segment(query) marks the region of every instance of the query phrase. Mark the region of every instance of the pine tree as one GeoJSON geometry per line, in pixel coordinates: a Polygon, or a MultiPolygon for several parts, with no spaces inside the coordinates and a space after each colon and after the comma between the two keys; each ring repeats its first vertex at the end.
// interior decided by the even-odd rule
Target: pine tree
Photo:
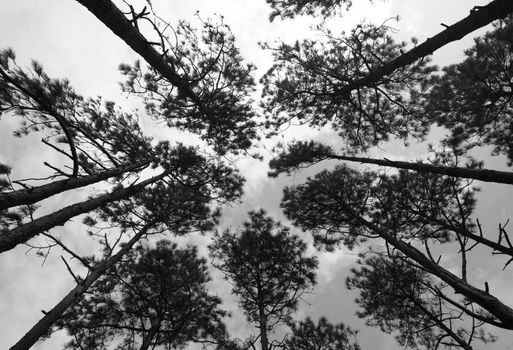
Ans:
{"type": "Polygon", "coordinates": [[[426,100],[424,108],[429,116],[451,131],[450,142],[467,150],[480,145],[493,145],[495,154],[503,154],[507,156],[511,165],[513,159],[512,138],[513,124],[511,120],[513,89],[511,78],[513,71],[513,16],[511,15],[494,24],[494,29],[482,36],[475,39],[474,45],[469,49],[465,51],[466,58],[460,63],[448,66],[443,68],[443,73],[434,77],[430,83],[433,86],[426,100]]]}
{"type": "MultiPolygon", "coordinates": [[[[105,233],[99,234],[89,231],[90,235],[99,237],[103,247],[104,255],[101,259],[93,257],[84,258],[76,254],[59,241],[59,245],[83,265],[87,270],[87,276],[82,279],[74,273],[66,262],[66,264],[77,284],[69,293],[15,344],[12,348],[17,350],[28,349],[39,339],[48,333],[51,327],[66,313],[67,309],[73,306],[90,287],[95,288],[97,280],[104,278],[104,274],[123,258],[127,254],[132,254],[131,249],[143,238],[156,233],[166,233],[176,235],[184,235],[194,231],[204,232],[212,229],[218,222],[220,210],[211,208],[213,199],[206,194],[205,188],[193,191],[188,188],[181,188],[179,183],[171,183],[165,186],[161,184],[150,188],[136,196],[135,205],[113,205],[104,207],[98,212],[97,219],[88,216],[86,222],[93,229],[98,225],[97,220],[104,221],[109,229],[100,226],[100,231],[105,233]],[[127,235],[129,240],[118,249],[118,246],[127,235]]],[[[216,194],[209,192],[213,197],[216,194]]]]}
{"type": "MultiPolygon", "coordinates": [[[[415,162],[396,161],[386,158],[380,159],[337,154],[332,147],[313,141],[296,141],[286,145],[281,145],[274,149],[280,151],[269,163],[271,170],[268,176],[275,177],[284,172],[289,175],[301,169],[326,160],[339,160],[344,162],[348,162],[366,164],[373,164],[381,166],[413,170],[417,172],[426,172],[454,177],[479,180],[485,182],[490,182],[508,184],[513,184],[513,172],[501,171],[489,169],[484,169],[481,164],[471,157],[464,166],[457,166],[456,162],[445,164],[441,161],[438,152],[434,152],[434,157],[426,162],[419,161],[415,162]]],[[[453,149],[452,152],[456,155],[462,156],[461,150],[453,149]]]]}
{"type": "Polygon", "coordinates": [[[466,274],[467,258],[466,254],[473,245],[469,241],[473,236],[465,236],[467,232],[471,232],[477,228],[470,219],[475,201],[466,183],[459,186],[450,178],[438,177],[428,173],[417,174],[404,171],[398,176],[379,176],[370,172],[359,172],[344,166],[338,166],[332,171],[326,170],[307,180],[306,184],[285,188],[282,204],[286,214],[300,229],[312,231],[318,247],[331,250],[341,243],[351,248],[368,240],[383,240],[377,243],[386,246],[389,253],[396,251],[427,272],[445,283],[468,300],[482,308],[483,313],[476,312],[463,301],[458,301],[446,296],[448,300],[465,313],[478,319],[505,329],[513,329],[513,310],[487,291],[474,286],[467,281],[466,274]],[[458,242],[461,259],[461,278],[443,267],[434,257],[430,247],[436,244],[443,244],[452,241],[458,242]]]}
{"type": "Polygon", "coordinates": [[[227,313],[220,308],[220,299],[208,293],[206,285],[210,278],[208,274],[206,260],[198,257],[197,249],[192,247],[181,249],[169,241],[158,241],[154,248],[141,244],[130,251],[92,286],[80,301],[75,304],[58,323],[57,328],[65,328],[74,339],[66,345],[66,349],[107,349],[112,343],[117,343],[122,347],[146,349],[154,347],[175,348],[185,346],[188,342],[214,343],[227,336],[222,319],[227,313]]]}
{"type": "Polygon", "coordinates": [[[226,231],[217,237],[210,248],[214,266],[221,270],[233,287],[233,293],[239,297],[241,309],[245,312],[248,320],[256,325],[260,332],[260,341],[262,350],[270,350],[269,332],[277,325],[289,320],[292,313],[297,309],[301,295],[315,284],[315,270],[317,266],[317,258],[305,256],[306,244],[296,236],[291,234],[289,229],[265,215],[265,211],[261,210],[257,212],[249,212],[250,219],[241,230],[234,232],[226,231]]]}
{"type": "Polygon", "coordinates": [[[451,294],[445,289],[443,284],[435,282],[426,272],[402,260],[400,256],[391,257],[374,256],[359,262],[362,268],[352,270],[352,275],[347,278],[346,283],[349,289],[359,290],[360,294],[356,301],[360,308],[357,314],[360,318],[365,318],[368,325],[378,327],[386,333],[395,333],[398,343],[402,346],[414,349],[434,349],[456,347],[470,350],[477,341],[486,343],[495,341],[495,337],[486,333],[482,326],[484,322],[473,318],[465,320],[460,310],[454,307],[442,298],[441,293],[451,294]]]}
{"type": "MultiPolygon", "coordinates": [[[[396,42],[390,34],[390,26],[386,23],[380,25],[360,24],[347,34],[338,35],[326,29],[321,33],[325,39],[296,41],[293,45],[283,44],[271,49],[276,62],[261,80],[264,85],[262,105],[266,113],[267,125],[272,133],[292,122],[318,127],[328,125],[339,134],[350,150],[365,150],[392,138],[423,137],[433,122],[425,118],[421,102],[431,86],[426,82],[437,68],[430,65],[427,56],[450,42],[460,39],[467,34],[498,19],[504,18],[513,11],[513,5],[508,0],[496,0],[478,9],[473,9],[467,17],[418,45],[416,39],[412,41],[412,48],[408,51],[407,42],[396,42]]],[[[307,1],[311,6],[323,6],[314,1],[307,1]]]]}

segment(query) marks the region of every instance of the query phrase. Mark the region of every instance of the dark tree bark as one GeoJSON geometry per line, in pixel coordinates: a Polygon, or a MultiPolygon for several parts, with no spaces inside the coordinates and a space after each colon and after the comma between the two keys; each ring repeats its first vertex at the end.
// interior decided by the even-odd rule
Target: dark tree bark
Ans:
{"type": "MultiPolygon", "coordinates": [[[[486,313],[477,313],[454,301],[456,306],[477,319],[505,329],[513,329],[513,309],[505,304],[485,290],[476,288],[443,267],[433,257],[428,246],[429,241],[434,240],[442,243],[446,240],[444,232],[437,227],[438,223],[432,221],[430,217],[445,217],[452,222],[450,213],[439,212],[435,207],[433,212],[428,205],[417,205],[416,199],[410,200],[407,196],[398,196],[397,200],[416,207],[421,211],[426,211],[427,219],[417,216],[410,216],[394,200],[387,197],[398,188],[387,184],[387,179],[381,176],[379,184],[374,173],[367,172],[362,174],[345,166],[339,166],[334,172],[325,171],[312,178],[308,179],[306,184],[285,189],[282,205],[288,218],[293,220],[294,224],[304,230],[312,230],[317,246],[324,246],[329,249],[340,243],[350,247],[367,239],[383,239],[389,249],[394,248],[406,256],[413,264],[443,281],[457,293],[481,307],[486,313]],[[426,254],[411,244],[416,241],[425,245],[426,254]]],[[[453,204],[435,191],[434,195],[420,196],[421,202],[426,201],[446,205],[451,211],[453,204]]],[[[405,193],[415,192],[415,186],[429,185],[431,182],[420,182],[410,188],[406,180],[397,182],[405,193]]],[[[462,208],[461,217],[467,219],[471,212],[462,208]]],[[[473,200],[471,194],[467,199],[472,206],[473,200]]],[[[434,181],[432,185],[443,184],[434,181]]],[[[458,217],[453,221],[458,222],[458,217]]]]}
{"type": "Polygon", "coordinates": [[[325,160],[334,159],[343,161],[356,162],[405,169],[413,170],[420,173],[431,173],[445,175],[453,177],[472,179],[487,182],[509,184],[513,184],[513,172],[502,171],[487,169],[477,169],[453,166],[449,166],[419,162],[394,161],[386,158],[381,159],[375,158],[351,156],[347,155],[338,155],[331,147],[315,141],[299,141],[287,145],[287,150],[280,151],[280,154],[270,161],[269,165],[272,170],[269,174],[269,176],[275,177],[282,173],[289,174],[297,170],[325,160]]]}
{"type": "Polygon", "coordinates": [[[269,350],[269,346],[267,334],[267,318],[265,314],[265,307],[262,303],[259,306],[259,319],[260,337],[261,349],[264,350],[269,350]]]}
{"type": "Polygon", "coordinates": [[[355,302],[360,306],[356,314],[360,318],[364,318],[367,325],[377,327],[388,334],[393,334],[401,347],[411,349],[439,349],[442,342],[446,348],[459,347],[468,350],[472,350],[470,344],[480,341],[484,344],[495,341],[493,336],[487,335],[482,327],[483,322],[477,322],[473,319],[464,319],[460,310],[454,310],[451,305],[446,303],[433,289],[444,288],[443,284],[435,282],[427,272],[404,259],[402,254],[394,255],[390,258],[377,255],[358,262],[363,267],[359,270],[352,269],[352,275],[346,279],[346,285],[348,289],[361,292],[355,302]]]}
{"type": "Polygon", "coordinates": [[[195,48],[191,51],[182,49],[191,38],[183,37],[184,41],[179,38],[181,34],[176,37],[178,50],[170,49],[173,45],[166,45],[165,33],[160,31],[158,23],[147,17],[148,13],[143,11],[137,15],[132,11],[132,21],[109,0],[77,0],[116,35],[143,58],[150,67],[150,76],[154,83],[133,84],[133,74],[138,75],[141,69],[124,65],[119,67],[129,79],[125,87],[133,93],[135,86],[142,89],[142,95],[153,95],[152,89],[156,88],[156,96],[163,92],[162,99],[158,98],[159,102],[150,109],[158,113],[158,118],[167,119],[169,125],[177,126],[198,134],[220,154],[232,151],[247,150],[257,137],[255,115],[250,96],[255,84],[252,74],[254,66],[244,64],[230,32],[217,25],[203,24],[204,29],[212,33],[204,36],[201,46],[190,42],[195,48]],[[138,29],[137,20],[143,18],[153,23],[153,27],[160,39],[160,49],[156,48],[156,43],[148,41],[138,29]],[[173,94],[177,98],[170,98],[168,89],[172,86],[177,89],[173,94]],[[172,64],[188,55],[185,66],[180,63],[176,65],[172,64]],[[212,61],[205,65],[203,61],[205,57],[213,54],[212,61]],[[176,106],[181,112],[173,111],[176,106]],[[163,85],[161,78],[168,82],[163,85]]]}
{"type": "Polygon", "coordinates": [[[115,190],[109,193],[78,203],[66,207],[51,214],[41,217],[30,222],[0,234],[0,253],[11,249],[37,235],[55,226],[62,225],[73,217],[88,212],[111,202],[126,198],[142,190],[148,185],[160,180],[166,176],[167,172],[161,174],[132,186],[115,190]]]}
{"type": "MultiPolygon", "coordinates": [[[[326,158],[336,159],[345,161],[365,163],[411,170],[419,172],[427,172],[445,175],[454,177],[458,177],[496,183],[513,184],[513,173],[487,169],[473,169],[457,167],[452,167],[415,162],[394,161],[386,159],[378,159],[362,157],[356,157],[340,155],[330,155],[326,158]]],[[[448,225],[447,222],[437,221],[443,227],[452,230],[481,244],[483,244],[501,253],[513,256],[513,247],[508,247],[479,235],[473,233],[466,228],[448,225]]]]}
{"type": "MultiPolygon", "coordinates": [[[[88,289],[87,294],[70,307],[52,328],[52,332],[64,330],[73,337],[66,345],[66,349],[86,350],[107,349],[122,344],[124,349],[185,349],[189,343],[215,344],[227,338],[226,329],[222,320],[228,314],[220,308],[221,301],[218,297],[208,293],[207,283],[209,279],[207,260],[199,256],[196,247],[178,248],[177,244],[167,240],[160,240],[152,248],[141,242],[125,254],[123,259],[101,277],[88,289]]],[[[165,210],[155,217],[166,220],[171,211],[165,210]]],[[[164,222],[160,222],[155,232],[163,232],[164,222]]],[[[180,204],[180,199],[176,197],[176,203],[180,204]]]]}
{"type": "Polygon", "coordinates": [[[25,334],[10,350],[28,350],[42,336],[47,333],[49,329],[62,315],[69,307],[73,305],[90,286],[110,268],[114,266],[133,246],[142,236],[144,236],[157,220],[154,220],[147,224],[133,237],[113,256],[99,264],[87,277],[64,297],[53,309],[46,313],[44,317],[25,334]]]}
{"type": "Polygon", "coordinates": [[[427,271],[436,276],[453,288],[455,292],[461,294],[487,311],[498,319],[501,323],[492,323],[497,326],[506,329],[513,329],[513,309],[504,304],[497,298],[483,290],[477,289],[452,273],[439,265],[434,260],[430,259],[415,247],[396,238],[360,216],[353,212],[351,208],[345,208],[348,214],[350,212],[355,220],[382,238],[389,244],[420,265],[427,271]]]}
{"type": "Polygon", "coordinates": [[[98,174],[91,175],[73,178],[52,182],[41,186],[4,193],[0,193],[0,210],[20,205],[25,205],[32,204],[59,193],[73,189],[90,185],[107,179],[116,176],[121,175],[128,172],[137,170],[149,164],[146,162],[141,162],[136,164],[122,166],[112,169],[107,170],[98,174]]]}
{"type": "Polygon", "coordinates": [[[379,159],[363,157],[356,157],[340,155],[326,155],[326,159],[336,159],[346,161],[380,165],[383,166],[413,170],[419,172],[427,172],[451,176],[478,180],[486,182],[513,184],[513,173],[509,172],[486,169],[474,169],[458,167],[453,167],[415,162],[394,161],[387,159],[379,159]]]}
{"type": "Polygon", "coordinates": [[[468,34],[498,19],[505,18],[509,13],[513,12],[513,2],[510,0],[494,0],[487,5],[477,8],[472,9],[467,17],[448,27],[444,30],[414,48],[382,66],[378,69],[370,72],[366,77],[356,80],[334,92],[334,95],[347,95],[353,90],[363,86],[371,86],[384,76],[390,74],[395,70],[413,63],[415,61],[431,54],[442,47],[451,42],[459,40],[468,34]]]}
{"type": "Polygon", "coordinates": [[[205,113],[207,113],[200,98],[194,92],[188,83],[178,75],[174,69],[163,60],[162,54],[155,50],[142,34],[138,31],[118,8],[109,0],[76,0],[85,7],[114,33],[136,52],[144,58],[148,64],[156,70],[172,84],[178,88],[181,93],[188,97],[205,113]]]}

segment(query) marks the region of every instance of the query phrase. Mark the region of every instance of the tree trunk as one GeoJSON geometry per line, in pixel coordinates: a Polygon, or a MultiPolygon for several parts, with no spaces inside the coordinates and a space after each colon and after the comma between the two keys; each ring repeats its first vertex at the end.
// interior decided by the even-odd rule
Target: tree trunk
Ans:
{"type": "Polygon", "coordinates": [[[53,213],[39,218],[8,231],[0,233],[0,253],[12,249],[17,245],[25,242],[31,238],[55,226],[62,225],[73,217],[91,211],[108,203],[126,198],[142,190],[148,185],[153,183],[165,177],[168,172],[163,173],[135,185],[125,188],[118,189],[106,194],[78,203],[66,207],[53,213]]]}
{"type": "Polygon", "coordinates": [[[107,170],[97,174],[74,178],[67,179],[53,182],[37,187],[19,190],[6,193],[0,193],[0,210],[20,205],[28,205],[42,200],[59,193],[73,189],[93,184],[124,173],[136,170],[148,164],[148,162],[140,162],[138,163],[107,170]]]}
{"type": "Polygon", "coordinates": [[[422,58],[431,54],[440,48],[451,42],[459,40],[468,34],[498,19],[505,18],[509,13],[513,12],[513,1],[509,0],[494,0],[487,5],[479,8],[476,7],[470,10],[470,14],[465,18],[454,24],[417,46],[393,60],[370,72],[363,78],[356,80],[334,92],[334,95],[342,96],[347,95],[352,91],[363,86],[370,86],[376,83],[383,77],[422,58]]]}
{"type": "Polygon", "coordinates": [[[148,350],[152,342],[159,330],[160,326],[160,322],[158,321],[157,320],[156,324],[152,325],[149,331],[145,337],[144,337],[143,341],[139,350],[148,350]]]}
{"type": "Polygon", "coordinates": [[[484,169],[473,169],[457,167],[452,167],[429,164],[418,162],[412,162],[394,161],[386,159],[380,159],[361,157],[356,157],[340,155],[334,155],[328,154],[327,158],[353,162],[357,162],[391,167],[412,170],[419,172],[427,172],[456,177],[466,178],[489,182],[509,184],[513,184],[513,173],[501,171],[484,169]]]}
{"type": "Polygon", "coordinates": [[[383,238],[386,242],[423,267],[429,272],[451,286],[457,293],[461,294],[473,302],[477,304],[497,318],[501,323],[496,326],[507,329],[513,329],[513,310],[495,297],[482,290],[476,288],[442,267],[424,255],[421,251],[409,244],[399,240],[365,219],[355,213],[349,208],[343,209],[349,213],[361,224],[369,229],[376,234],[383,238]]]}
{"type": "Polygon", "coordinates": [[[109,0],[76,0],[84,6],[116,35],[121,39],[136,52],[144,58],[146,62],[150,65],[172,84],[177,87],[180,92],[191,99],[203,112],[208,114],[200,98],[194,92],[188,83],[176,73],[172,66],[166,63],[161,53],[157,52],[143,35],[139,32],[119,9],[109,0]]]}
{"type": "Polygon", "coordinates": [[[51,310],[24,335],[10,350],[27,350],[42,336],[47,333],[50,328],[62,315],[67,309],[77,302],[81,295],[86,292],[89,287],[110,268],[114,266],[133,246],[158,220],[153,220],[147,224],[132,238],[113,256],[99,264],[85,279],[72,290],[51,310]]]}
{"type": "Polygon", "coordinates": [[[261,350],[269,350],[269,347],[267,333],[267,319],[265,313],[265,306],[260,304],[259,307],[259,322],[260,332],[261,350]]]}
{"type": "MultiPolygon", "coordinates": [[[[381,159],[362,157],[356,157],[341,155],[326,155],[327,158],[339,160],[372,164],[416,171],[420,173],[426,172],[456,177],[467,178],[487,182],[501,183],[508,184],[513,184],[513,173],[486,169],[472,169],[457,167],[451,167],[415,162],[394,161],[386,159],[381,159]]],[[[513,248],[507,247],[486,238],[480,235],[477,235],[464,228],[452,226],[438,219],[437,223],[445,228],[456,232],[477,242],[485,245],[499,252],[509,255],[513,257],[513,248]]]]}

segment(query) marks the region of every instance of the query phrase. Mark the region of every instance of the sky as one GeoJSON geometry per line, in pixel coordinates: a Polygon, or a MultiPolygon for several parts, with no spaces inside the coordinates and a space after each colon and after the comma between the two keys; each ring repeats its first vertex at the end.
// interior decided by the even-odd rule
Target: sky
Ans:
{"type": "MultiPolygon", "coordinates": [[[[85,96],[102,96],[128,109],[140,107],[139,103],[121,93],[118,83],[122,78],[117,68],[120,63],[131,63],[138,58],[126,44],[116,37],[83,7],[73,0],[2,0],[0,15],[0,48],[13,47],[20,63],[27,65],[32,58],[39,61],[51,77],[67,78],[78,92],[85,96]]],[[[0,349],[14,344],[42,315],[40,309],[48,310],[73,287],[73,281],[60,260],[60,252],[53,252],[43,266],[41,259],[23,246],[0,255],[0,349]]],[[[171,22],[184,18],[193,21],[197,9],[202,17],[222,15],[234,34],[243,58],[257,66],[257,79],[270,67],[272,60],[268,52],[261,50],[258,42],[290,41],[316,35],[310,28],[318,19],[304,18],[268,23],[270,9],[264,0],[152,0],[153,6],[161,17],[171,22]]],[[[420,42],[444,29],[440,23],[451,24],[464,17],[473,6],[484,5],[487,1],[405,0],[373,1],[356,1],[352,10],[343,17],[330,20],[329,25],[338,30],[347,30],[364,19],[374,23],[379,23],[398,14],[400,19],[395,25],[398,39],[407,40],[415,35],[420,42]]],[[[344,280],[356,260],[356,253],[342,249],[333,253],[319,253],[320,263],[317,288],[306,299],[297,314],[298,319],[308,315],[316,319],[324,315],[332,322],[342,321],[360,332],[359,341],[363,350],[376,348],[395,350],[400,348],[392,337],[365,326],[354,314],[356,293],[345,290],[344,280]]],[[[246,220],[246,211],[263,208],[274,217],[288,223],[278,207],[283,187],[302,183],[306,177],[325,167],[333,167],[334,163],[326,163],[291,177],[267,178],[267,163],[249,159],[239,159],[238,164],[247,181],[241,205],[225,209],[221,227],[236,228],[246,220]]],[[[46,172],[41,162],[55,155],[43,153],[38,137],[14,138],[11,133],[17,121],[3,116],[0,120],[0,162],[13,167],[13,177],[23,178],[46,172]]],[[[493,236],[498,223],[513,219],[512,190],[504,186],[486,184],[478,196],[477,216],[493,236]]],[[[471,275],[476,281],[486,278],[500,299],[513,307],[513,270],[501,271],[503,261],[498,258],[491,259],[487,251],[472,256],[471,275]]],[[[242,337],[247,334],[249,326],[244,317],[236,308],[236,298],[230,294],[230,288],[214,270],[211,288],[222,297],[233,316],[228,325],[233,335],[242,337]]],[[[370,156],[385,155],[390,159],[411,160],[426,154],[426,144],[414,144],[407,148],[397,142],[369,152],[370,156]]],[[[459,62],[463,57],[463,50],[471,45],[473,37],[485,30],[480,30],[455,43],[450,44],[435,53],[433,61],[440,66],[459,62]]],[[[93,249],[91,243],[84,239],[78,219],[56,229],[77,251],[87,254],[93,249]]],[[[54,197],[44,202],[40,211],[41,215],[86,197],[92,190],[88,189],[54,197]]],[[[330,132],[297,128],[279,136],[279,140],[288,141],[298,138],[321,138],[338,142],[330,132]]],[[[162,126],[156,125],[142,118],[145,131],[158,139],[176,140],[187,136],[179,135],[162,126]]],[[[513,349],[513,333],[493,330],[501,338],[486,349],[513,349]]],[[[490,168],[507,169],[503,157],[489,157],[489,148],[476,153],[490,168]]],[[[65,340],[64,334],[57,334],[49,340],[35,345],[34,349],[57,349],[65,340]]],[[[200,251],[205,253],[210,236],[193,235],[183,240],[200,246],[200,251]]],[[[261,144],[264,157],[269,160],[271,148],[276,139],[261,144]]],[[[304,239],[311,244],[310,234],[294,230],[304,239]]]]}

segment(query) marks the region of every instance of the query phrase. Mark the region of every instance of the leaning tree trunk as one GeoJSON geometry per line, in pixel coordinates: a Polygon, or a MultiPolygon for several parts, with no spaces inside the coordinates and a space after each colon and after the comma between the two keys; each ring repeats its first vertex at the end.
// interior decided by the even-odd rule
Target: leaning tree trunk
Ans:
{"type": "Polygon", "coordinates": [[[177,87],[180,92],[191,99],[204,113],[208,113],[199,97],[194,92],[188,82],[177,74],[174,68],[163,59],[162,54],[155,50],[148,40],[139,32],[119,9],[109,0],[76,0],[85,7],[114,33],[143,58],[150,65],[172,84],[177,87]]]}
{"type": "Polygon", "coordinates": [[[153,220],[147,224],[133,237],[113,256],[99,264],[85,279],[72,290],[53,308],[22,337],[10,350],[28,350],[40,338],[47,333],[50,328],[62,315],[66,310],[78,301],[82,294],[86,292],[91,285],[109,269],[115,265],[133,246],[141,237],[145,235],[148,231],[158,220],[153,220]]]}
{"type": "Polygon", "coordinates": [[[461,294],[469,300],[476,303],[495,317],[501,322],[495,325],[505,329],[513,329],[513,309],[504,304],[498,299],[487,292],[479,289],[469,284],[427,257],[419,250],[413,246],[400,240],[358,215],[350,208],[343,209],[362,225],[381,237],[389,244],[411,259],[416,262],[433,275],[439,278],[453,288],[455,292],[461,294]]]}
{"type": "Polygon", "coordinates": [[[78,215],[89,212],[108,203],[123,199],[135,194],[143,189],[148,185],[160,180],[166,176],[168,172],[163,172],[162,174],[155,176],[140,183],[126,188],[117,189],[109,193],[78,203],[66,207],[53,213],[39,218],[20,226],[5,232],[0,233],[0,253],[12,249],[21,243],[23,243],[37,235],[58,225],[62,225],[70,219],[78,215]]]}
{"type": "Polygon", "coordinates": [[[148,164],[148,162],[140,162],[135,164],[122,166],[104,171],[98,174],[89,175],[56,181],[47,184],[32,188],[25,189],[4,193],[0,193],[0,210],[10,208],[15,206],[32,204],[62,192],[86,186],[129,172],[139,169],[148,164]]]}
{"type": "Polygon", "coordinates": [[[327,154],[326,157],[330,159],[334,159],[346,161],[380,165],[390,167],[413,170],[418,172],[433,173],[454,177],[458,177],[478,180],[486,182],[513,184],[513,173],[501,171],[485,169],[475,169],[428,164],[420,162],[414,162],[394,161],[387,159],[381,159],[362,157],[355,157],[351,156],[327,154]]]}
{"type": "Polygon", "coordinates": [[[400,68],[411,64],[417,60],[429,55],[449,43],[455,41],[459,40],[468,34],[498,19],[504,18],[509,14],[513,12],[513,1],[509,0],[494,0],[485,6],[472,8],[468,16],[437,34],[411,50],[399,56],[395,59],[370,72],[364,77],[354,81],[334,92],[334,95],[344,96],[349,94],[350,92],[363,86],[372,86],[382,78],[400,68]]]}
{"type": "MultiPolygon", "coordinates": [[[[489,182],[509,184],[513,184],[513,173],[486,169],[473,169],[457,167],[451,167],[415,162],[394,161],[387,159],[381,159],[362,157],[357,157],[341,155],[326,154],[325,157],[329,159],[335,159],[339,160],[392,167],[403,169],[413,170],[420,173],[432,173],[456,177],[466,178],[489,182]]],[[[500,253],[509,255],[513,257],[513,247],[509,246],[505,246],[497,242],[488,239],[480,235],[476,235],[466,228],[451,225],[441,220],[436,220],[436,223],[444,228],[458,233],[479,243],[487,246],[500,253]]],[[[509,244],[509,238],[505,239],[509,244]]]]}

